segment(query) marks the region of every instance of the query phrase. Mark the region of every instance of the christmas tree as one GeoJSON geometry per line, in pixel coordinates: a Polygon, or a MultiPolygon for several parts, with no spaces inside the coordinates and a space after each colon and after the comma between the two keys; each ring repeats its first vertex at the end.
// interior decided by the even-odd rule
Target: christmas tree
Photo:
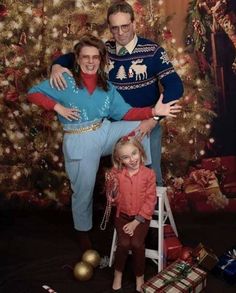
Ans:
{"type": "MultiPolygon", "coordinates": [[[[43,205],[54,204],[63,204],[68,202],[70,191],[68,182],[64,169],[63,157],[61,151],[62,133],[54,113],[44,111],[26,102],[26,94],[30,86],[47,77],[52,60],[61,54],[72,50],[73,46],[85,32],[89,32],[98,36],[105,41],[110,37],[106,22],[106,11],[112,1],[85,0],[67,1],[58,0],[30,1],[9,1],[1,1],[0,12],[1,49],[0,54],[0,82],[2,90],[0,95],[1,127],[0,150],[0,165],[3,170],[0,175],[1,185],[1,190],[8,198],[17,197],[24,198],[28,201],[43,205]]],[[[181,102],[183,109],[182,113],[175,119],[165,119],[161,122],[164,128],[163,149],[163,163],[166,179],[183,175],[192,161],[196,161],[205,155],[206,149],[210,145],[214,143],[214,138],[209,137],[211,129],[211,122],[214,116],[214,87],[211,82],[211,70],[201,51],[192,50],[194,35],[186,35],[186,48],[177,48],[171,31],[168,27],[169,16],[165,15],[162,7],[163,1],[141,0],[130,0],[129,2],[135,10],[138,33],[157,42],[166,49],[173,64],[184,82],[185,92],[181,102]]],[[[200,35],[197,23],[194,27],[195,34],[200,35]]],[[[122,71],[119,76],[123,78],[122,71]]],[[[111,69],[113,64],[108,64],[111,69]]]]}

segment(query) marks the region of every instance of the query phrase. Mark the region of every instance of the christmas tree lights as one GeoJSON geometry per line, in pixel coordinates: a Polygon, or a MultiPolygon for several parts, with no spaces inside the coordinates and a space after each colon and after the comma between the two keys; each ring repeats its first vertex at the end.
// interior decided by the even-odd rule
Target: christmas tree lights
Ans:
{"type": "MultiPolygon", "coordinates": [[[[106,10],[112,1],[91,1],[87,0],[65,1],[58,0],[30,1],[1,1],[0,8],[0,23],[1,41],[0,62],[0,83],[2,90],[0,94],[1,133],[0,140],[0,166],[9,168],[0,177],[2,191],[10,197],[18,196],[40,205],[53,203],[64,204],[68,202],[70,191],[67,178],[64,169],[63,157],[61,151],[62,133],[54,113],[42,111],[36,106],[28,104],[26,100],[26,92],[34,84],[47,77],[52,60],[61,54],[72,50],[73,46],[85,32],[89,32],[99,36],[105,41],[110,37],[106,22],[106,10]]],[[[163,147],[163,166],[166,179],[183,175],[192,161],[198,160],[205,155],[207,148],[215,144],[214,138],[210,137],[212,120],[215,116],[214,110],[215,92],[211,79],[211,69],[205,57],[205,49],[207,41],[205,27],[201,21],[199,12],[193,3],[191,9],[195,12],[188,18],[193,30],[186,35],[186,47],[177,47],[175,38],[167,24],[172,16],[165,15],[163,7],[163,1],[139,0],[128,1],[135,10],[138,34],[156,41],[166,49],[170,59],[184,83],[185,90],[184,95],[180,102],[183,107],[182,113],[175,119],[165,119],[161,122],[164,128],[163,147]]],[[[119,72],[121,76],[126,73],[119,72]]]]}

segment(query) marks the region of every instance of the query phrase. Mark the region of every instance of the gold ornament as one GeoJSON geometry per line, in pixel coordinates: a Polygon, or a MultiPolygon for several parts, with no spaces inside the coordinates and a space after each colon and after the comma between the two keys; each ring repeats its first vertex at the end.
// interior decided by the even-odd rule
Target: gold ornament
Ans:
{"type": "Polygon", "coordinates": [[[93,272],[93,268],[90,264],[83,261],[81,261],[76,264],[73,271],[74,273],[75,278],[81,281],[85,281],[89,280],[92,276],[93,272]]]}
{"type": "Polygon", "coordinates": [[[83,254],[82,258],[82,262],[83,261],[91,265],[95,268],[96,267],[99,265],[101,259],[100,256],[96,250],[88,250],[83,254]]]}

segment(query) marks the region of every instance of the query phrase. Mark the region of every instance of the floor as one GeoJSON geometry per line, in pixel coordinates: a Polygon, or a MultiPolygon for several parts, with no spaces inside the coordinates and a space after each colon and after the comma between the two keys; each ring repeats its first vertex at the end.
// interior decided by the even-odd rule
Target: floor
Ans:
{"type": "MultiPolygon", "coordinates": [[[[70,209],[59,210],[52,208],[42,210],[38,208],[28,206],[15,209],[12,205],[0,205],[0,293],[47,293],[41,286],[46,285],[53,289],[50,293],[86,293],[90,292],[97,293],[109,293],[112,281],[113,269],[106,266],[106,261],[109,254],[113,231],[112,223],[110,223],[105,231],[101,231],[99,227],[103,212],[102,208],[95,210],[94,227],[90,233],[95,248],[103,258],[102,266],[96,268],[91,279],[85,282],[76,280],[73,276],[73,267],[82,258],[74,236],[70,209]]],[[[195,214],[175,215],[175,219],[179,233],[179,238],[184,245],[194,247],[201,242],[212,249],[218,256],[236,244],[236,214],[219,214],[203,215],[195,214]]],[[[229,285],[224,280],[215,277],[212,273],[208,273],[206,290],[203,292],[214,293],[236,292],[236,286],[229,285]]],[[[132,271],[131,261],[129,258],[124,275],[123,287],[125,293],[132,293],[134,289],[134,278],[132,271]]],[[[147,280],[157,273],[157,267],[152,261],[147,259],[145,276],[147,280]]]]}

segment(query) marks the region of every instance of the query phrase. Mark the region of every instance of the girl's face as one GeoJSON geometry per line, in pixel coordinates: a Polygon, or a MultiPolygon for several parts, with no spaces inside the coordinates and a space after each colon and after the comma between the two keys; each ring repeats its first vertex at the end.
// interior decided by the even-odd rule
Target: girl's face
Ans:
{"type": "Polygon", "coordinates": [[[100,63],[101,58],[100,57],[99,51],[96,47],[88,46],[84,46],[86,47],[82,47],[78,58],[77,57],[77,62],[80,66],[81,70],[85,73],[89,74],[93,74],[97,73],[98,69],[99,69],[100,63]]]}
{"type": "Polygon", "coordinates": [[[135,146],[130,144],[127,144],[120,147],[118,152],[120,161],[130,172],[137,171],[139,171],[138,170],[140,166],[141,158],[139,149],[135,146]]]}

